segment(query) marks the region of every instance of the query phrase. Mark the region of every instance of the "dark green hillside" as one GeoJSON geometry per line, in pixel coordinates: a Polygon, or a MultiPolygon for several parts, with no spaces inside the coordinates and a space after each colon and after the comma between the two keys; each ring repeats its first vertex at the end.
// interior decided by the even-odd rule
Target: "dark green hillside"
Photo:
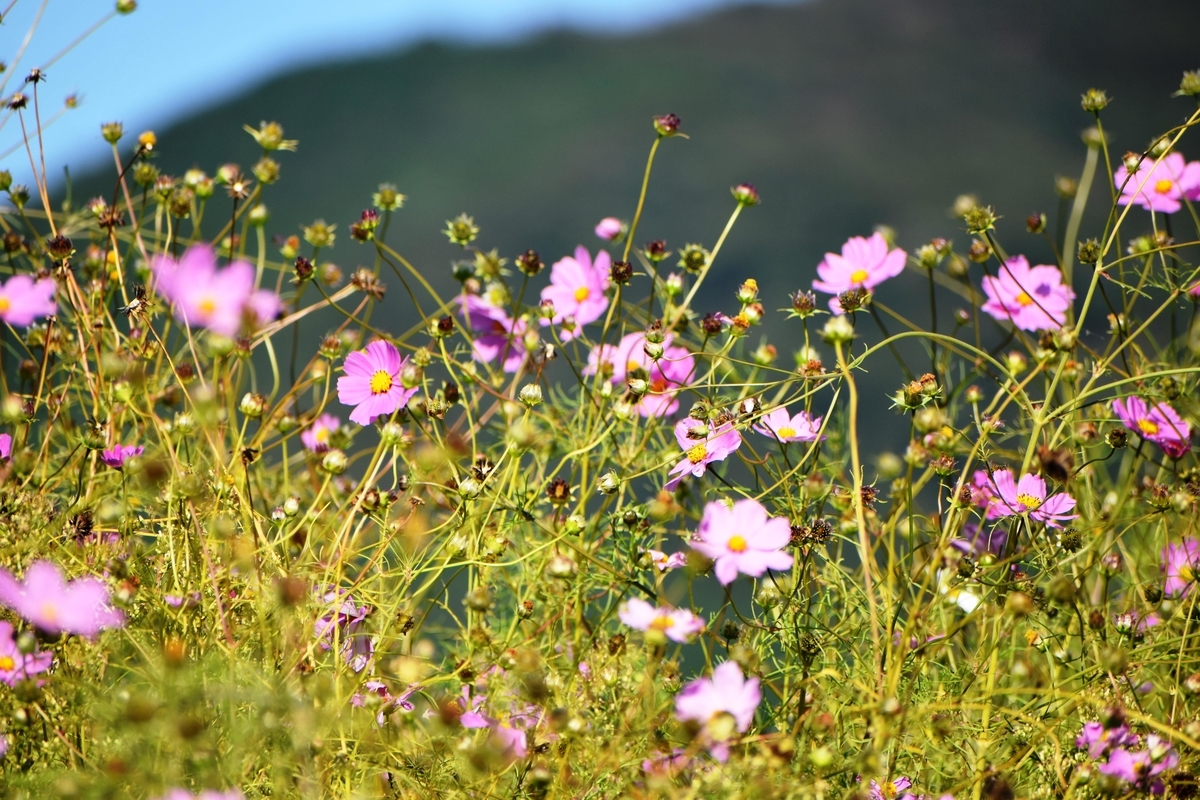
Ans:
{"type": "MultiPolygon", "coordinates": [[[[764,204],[746,214],[733,234],[700,309],[729,305],[732,288],[744,277],[757,277],[775,306],[784,305],[782,293],[807,285],[823,252],[881,222],[896,227],[900,243],[910,249],[933,235],[968,238],[946,210],[959,192],[974,191],[1006,217],[1000,229],[1009,250],[1045,256],[1022,226],[1027,212],[1056,209],[1053,175],[1078,174],[1085,153],[1077,135],[1091,120],[1079,107],[1079,93],[1091,86],[1104,87],[1115,100],[1105,116],[1118,152],[1144,147],[1150,136],[1184,117],[1192,100],[1170,98],[1183,70],[1200,67],[1200,4],[1191,0],[817,0],[793,7],[746,8],[635,36],[610,39],[557,32],[515,46],[475,48],[430,44],[400,53],[309,69],[271,81],[175,126],[161,136],[161,166],[175,175],[196,164],[211,172],[224,161],[252,164],[257,149],[241,125],[276,118],[301,145],[298,154],[283,154],[284,181],[267,192],[273,233],[291,233],[318,216],[339,223],[339,240],[329,258],[348,268],[365,254],[344,235],[380,181],[392,181],[411,198],[388,237],[417,264],[448,281],[449,262],[459,254],[438,231],[446,220],[465,210],[483,227],[482,244],[510,256],[530,246],[555,259],[580,242],[596,247],[591,228],[604,215],[631,216],[656,113],[677,112],[692,139],[668,141],[662,151],[639,240],[664,237],[672,247],[694,240],[711,245],[733,205],[727,187],[746,180],[759,186],[764,204]]],[[[907,276],[894,291],[922,288],[907,276]]],[[[407,314],[398,290],[388,298],[407,314]]]]}

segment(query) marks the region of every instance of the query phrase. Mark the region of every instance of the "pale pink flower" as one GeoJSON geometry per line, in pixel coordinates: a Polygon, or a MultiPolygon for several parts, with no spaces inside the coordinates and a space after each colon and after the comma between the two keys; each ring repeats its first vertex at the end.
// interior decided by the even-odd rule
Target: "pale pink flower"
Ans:
{"type": "Polygon", "coordinates": [[[1066,320],[1066,313],[1075,297],[1073,290],[1062,282],[1062,274],[1057,267],[1042,265],[1030,267],[1026,258],[1019,254],[1010,258],[1000,267],[997,276],[985,276],[981,284],[988,298],[981,309],[1002,322],[1010,322],[1019,329],[1029,331],[1060,329],[1066,320]]]}
{"type": "Polygon", "coordinates": [[[1132,176],[1123,164],[1114,173],[1114,183],[1121,193],[1117,204],[1124,206],[1133,203],[1153,212],[1174,213],[1181,209],[1181,199],[1200,200],[1200,162],[1185,163],[1183,154],[1172,152],[1158,160],[1148,157],[1143,160],[1132,176]]]}
{"type": "Polygon", "coordinates": [[[820,436],[822,417],[813,418],[806,411],[800,411],[794,416],[790,415],[786,407],[780,406],[761,417],[758,423],[753,426],[754,431],[782,443],[816,441],[820,436]]]}
{"type": "Polygon", "coordinates": [[[664,572],[673,569],[681,568],[686,566],[686,554],[682,552],[678,552],[671,554],[648,548],[642,548],[641,551],[649,556],[652,563],[660,572],[664,572]]]}
{"type": "Polygon", "coordinates": [[[593,262],[587,248],[578,246],[574,256],[564,257],[552,265],[550,283],[541,293],[542,300],[552,302],[556,313],[552,319],[543,319],[541,323],[545,327],[552,324],[560,325],[566,316],[574,319],[576,327],[570,330],[562,328],[559,333],[561,340],[567,341],[575,337],[582,326],[600,319],[608,307],[609,301],[605,293],[610,285],[611,258],[607,252],[600,251],[593,262]]]}
{"type": "Polygon", "coordinates": [[[742,440],[740,433],[728,423],[717,428],[710,422],[701,422],[690,417],[677,422],[674,429],[677,441],[684,452],[684,456],[669,473],[670,477],[664,488],[668,491],[674,491],[684,476],[702,477],[707,470],[707,465],[717,461],[722,461],[740,447],[742,440]]]}
{"type": "Polygon", "coordinates": [[[622,223],[618,218],[612,217],[605,217],[595,226],[595,235],[599,238],[610,242],[614,241],[620,237],[622,230],[622,223]]]}
{"type": "Polygon", "coordinates": [[[1000,517],[1014,516],[1026,513],[1033,519],[1042,522],[1051,528],[1061,528],[1063,522],[1078,518],[1078,514],[1069,513],[1076,507],[1076,501],[1069,494],[1060,493],[1048,498],[1045,482],[1039,475],[1025,474],[1016,483],[1011,469],[995,470],[992,477],[996,495],[994,503],[1000,517]]]}
{"type": "Polygon", "coordinates": [[[467,326],[472,332],[472,346],[474,359],[483,363],[491,363],[498,358],[502,358],[502,367],[505,372],[516,372],[525,364],[526,356],[524,341],[527,324],[523,318],[514,320],[501,308],[474,294],[465,294],[458,299],[460,311],[467,326]]]}
{"type": "Polygon", "coordinates": [[[707,741],[711,754],[721,762],[728,758],[727,740],[732,732],[720,719],[726,715],[731,717],[735,731],[744,733],[752,725],[755,712],[762,698],[758,678],[746,679],[736,662],[727,661],[714,668],[711,678],[700,678],[690,682],[680,690],[675,699],[676,716],[682,721],[693,721],[702,726],[701,734],[707,741]]]}
{"type": "Polygon", "coordinates": [[[311,425],[300,434],[301,443],[309,450],[316,453],[321,453],[328,450],[331,436],[340,429],[340,420],[332,414],[324,413],[315,419],[311,425]]]}
{"type": "Polygon", "coordinates": [[[46,651],[40,651],[35,647],[31,653],[22,653],[18,647],[13,634],[13,625],[7,621],[0,621],[0,681],[12,687],[19,682],[50,669],[54,659],[53,653],[46,651]]]}
{"type": "Polygon", "coordinates": [[[661,358],[654,360],[645,352],[646,334],[638,332],[625,335],[617,345],[601,345],[591,351],[583,375],[595,375],[599,369],[616,385],[623,385],[629,378],[639,377],[647,381],[648,391],[637,403],[636,408],[642,417],[663,417],[674,413],[679,409],[678,392],[695,376],[695,358],[686,348],[673,345],[674,334],[666,334],[662,343],[664,349],[661,358]]]}
{"type": "Polygon", "coordinates": [[[104,628],[118,627],[124,624],[124,614],[111,606],[108,588],[98,578],[84,577],[69,582],[65,581],[57,566],[47,561],[37,561],[28,568],[23,582],[19,582],[7,571],[0,569],[0,604],[16,612],[35,627],[49,634],[67,633],[91,637],[104,628]]]}
{"type": "Polygon", "coordinates": [[[328,590],[323,593],[323,601],[332,608],[314,623],[314,634],[322,650],[332,650],[335,640],[339,642],[343,660],[356,672],[361,672],[367,667],[374,653],[374,642],[368,634],[359,630],[372,610],[367,606],[359,606],[349,592],[342,590],[328,590]]]}
{"type": "Polygon", "coordinates": [[[12,437],[9,433],[0,434],[0,461],[5,461],[11,459],[12,445],[12,437]]]}
{"type": "Polygon", "coordinates": [[[255,268],[245,261],[236,261],[223,269],[218,269],[215,253],[208,245],[198,244],[190,247],[178,261],[166,255],[155,256],[151,262],[151,270],[155,276],[157,290],[177,308],[182,318],[189,326],[206,328],[222,336],[234,337],[246,322],[262,323],[272,320],[282,308],[282,303],[272,291],[255,289],[255,268]]]}
{"type": "Polygon", "coordinates": [[[640,631],[654,631],[676,642],[685,643],[705,628],[705,622],[689,610],[664,607],[656,607],[645,601],[638,598],[630,598],[619,608],[618,615],[621,622],[630,627],[640,631]]]}
{"type": "Polygon", "coordinates": [[[1200,571],[1200,542],[1193,538],[1184,538],[1180,544],[1170,544],[1162,551],[1162,564],[1165,577],[1163,592],[1166,597],[1178,598],[1187,594],[1191,589],[1200,571]]]}
{"type": "Polygon", "coordinates": [[[783,570],[792,567],[793,556],[783,551],[791,539],[790,523],[786,518],[769,516],[765,507],[751,497],[736,501],[730,508],[721,502],[711,502],[706,505],[696,536],[691,545],[693,549],[715,562],[714,570],[717,578],[724,585],[731,583],[740,573],[755,577],[763,575],[768,569],[783,570]]]}
{"type": "Polygon", "coordinates": [[[842,308],[836,296],[852,289],[871,289],[878,284],[903,272],[907,257],[906,251],[898,248],[889,250],[887,242],[881,234],[877,232],[869,238],[852,237],[843,244],[841,255],[827,252],[824,259],[816,268],[820,279],[813,282],[813,289],[834,295],[828,304],[835,314],[842,314],[842,308]]]}
{"type": "Polygon", "coordinates": [[[396,347],[389,342],[378,340],[368,344],[365,350],[351,353],[345,358],[344,367],[345,375],[338,379],[338,396],[341,403],[355,407],[349,416],[350,420],[361,425],[368,425],[380,416],[392,413],[406,406],[411,397],[416,393],[417,388],[406,389],[401,382],[401,373],[408,359],[402,359],[396,347]]]}
{"type": "Polygon", "coordinates": [[[34,320],[56,314],[57,308],[55,297],[56,289],[55,280],[48,278],[42,278],[35,281],[27,275],[14,275],[6,283],[0,284],[0,320],[10,325],[28,327],[34,320]]]}
{"type": "Polygon", "coordinates": [[[1114,400],[1112,406],[1115,413],[1125,427],[1138,434],[1144,439],[1154,442],[1169,456],[1177,459],[1183,457],[1190,449],[1190,426],[1169,404],[1152,401],[1148,402],[1139,397],[1132,396],[1127,398],[1114,400]]]}
{"type": "Polygon", "coordinates": [[[144,451],[144,446],[126,446],[118,444],[101,452],[101,459],[105,465],[118,470],[122,469],[127,461],[131,458],[140,456],[144,451]]]}

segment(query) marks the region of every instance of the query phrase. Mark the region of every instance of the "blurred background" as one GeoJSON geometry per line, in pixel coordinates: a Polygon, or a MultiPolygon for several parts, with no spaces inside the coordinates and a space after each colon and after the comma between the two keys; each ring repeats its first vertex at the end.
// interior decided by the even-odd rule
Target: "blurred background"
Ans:
{"type": "MultiPolygon", "coordinates": [[[[823,0],[753,3],[725,0],[474,0],[333,4],[311,0],[143,0],[135,13],[110,19],[75,50],[46,67],[43,110],[75,91],[83,101],[47,129],[48,166],[64,193],[63,165],[69,165],[74,199],[112,193],[115,174],[99,123],[124,121],[127,152],[138,131],[153,127],[159,134],[158,166],[169,175],[235,161],[247,169],[260,153],[242,125],[277,119],[300,150],[279,155],[283,180],[265,192],[272,234],[289,235],[318,217],[338,224],[339,242],[326,256],[348,272],[370,256],[345,234],[380,182],[391,182],[410,198],[389,229],[389,242],[449,289],[451,260],[463,257],[439,232],[446,220],[466,211],[483,230],[478,245],[510,257],[532,247],[549,263],[581,244],[599,247],[591,229],[602,216],[632,217],[656,114],[677,113],[690,140],[669,140],[660,151],[637,244],[662,237],[673,250],[691,241],[712,246],[733,206],[728,187],[743,180],[759,187],[763,203],[742,216],[697,304],[701,312],[734,307],[733,290],[746,276],[759,279],[767,309],[787,307],[786,293],[809,286],[823,253],[884,223],[910,252],[933,236],[947,237],[964,252],[970,239],[949,210],[958,194],[972,192],[1002,215],[998,233],[1007,250],[1042,263],[1053,259],[1045,242],[1024,232],[1025,215],[1044,210],[1056,227],[1055,175],[1078,177],[1086,154],[1079,134],[1094,122],[1079,106],[1080,93],[1095,85],[1114,99],[1104,118],[1116,154],[1140,149],[1195,108],[1191,98],[1171,98],[1183,71],[1200,67],[1200,4],[1192,0],[823,0]]],[[[110,0],[23,0],[3,22],[4,51],[12,54],[34,15],[45,6],[45,21],[19,65],[9,65],[7,91],[113,8],[110,0]]],[[[889,286],[890,305],[926,322],[925,283],[907,274],[889,286]]],[[[786,364],[799,342],[796,324],[775,320],[765,327],[786,364]]],[[[1098,178],[1084,237],[1100,234],[1108,184],[1098,178]]],[[[398,330],[414,322],[398,285],[386,299],[398,330]]],[[[19,180],[28,175],[28,159],[21,149],[3,159],[19,180]]],[[[884,391],[899,381],[886,370],[873,377],[884,391]]],[[[0,149],[19,141],[10,124],[1,131],[0,149]]]]}

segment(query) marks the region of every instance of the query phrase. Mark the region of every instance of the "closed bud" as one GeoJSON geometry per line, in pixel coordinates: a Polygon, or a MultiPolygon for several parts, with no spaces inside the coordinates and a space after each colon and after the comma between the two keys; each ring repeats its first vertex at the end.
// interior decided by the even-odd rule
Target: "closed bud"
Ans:
{"type": "Polygon", "coordinates": [[[610,274],[612,281],[620,286],[626,284],[633,278],[633,267],[628,261],[616,261],[611,264],[610,274]]]}
{"type": "Polygon", "coordinates": [[[331,449],[324,454],[321,464],[322,469],[332,475],[339,475],[345,472],[348,461],[345,453],[337,449],[331,449]]]}
{"type": "Polygon", "coordinates": [[[758,285],[755,279],[749,279],[741,284],[736,295],[738,301],[744,304],[748,304],[754,302],[758,296],[758,285]]]}
{"type": "Polygon", "coordinates": [[[1098,262],[1101,256],[1101,245],[1097,239],[1091,238],[1078,244],[1077,255],[1079,262],[1085,264],[1094,264],[1098,262]]]}
{"type": "Polygon", "coordinates": [[[1185,96],[1195,96],[1200,95],[1200,69],[1183,73],[1179,89],[1176,95],[1185,96]]]}
{"type": "Polygon", "coordinates": [[[791,296],[793,310],[799,317],[807,317],[814,313],[816,308],[816,297],[814,292],[802,290],[795,293],[791,296]]]}
{"type": "Polygon", "coordinates": [[[597,489],[603,494],[608,495],[615,494],[620,487],[620,480],[616,473],[610,470],[602,475],[597,482],[597,489]]]}
{"type": "Polygon", "coordinates": [[[735,199],[740,205],[747,206],[753,206],[759,204],[760,200],[759,194],[757,190],[752,184],[747,183],[743,183],[732,187],[731,191],[735,199]]]}
{"type": "Polygon", "coordinates": [[[1064,199],[1073,199],[1076,195],[1078,191],[1078,183],[1073,179],[1066,176],[1056,176],[1055,181],[1055,189],[1057,194],[1064,199]]]}
{"type": "Polygon", "coordinates": [[[658,342],[646,341],[643,345],[643,351],[651,360],[656,361],[662,358],[664,353],[664,348],[663,344],[658,342]]]}
{"type": "Polygon", "coordinates": [[[1032,234],[1040,234],[1044,232],[1047,222],[1047,218],[1045,214],[1041,212],[1029,215],[1026,220],[1027,231],[1032,234]]]}
{"type": "Polygon", "coordinates": [[[655,240],[646,244],[643,252],[647,259],[654,263],[658,263],[665,259],[669,254],[664,240],[655,240]]]}
{"type": "Polygon", "coordinates": [[[263,414],[267,405],[267,400],[263,395],[256,393],[248,393],[244,395],[239,404],[239,409],[244,416],[253,419],[259,419],[263,414]]]}
{"type": "Polygon", "coordinates": [[[487,586],[481,585],[468,592],[464,599],[465,605],[473,611],[480,612],[486,612],[492,606],[492,599],[490,590],[487,586]]]}
{"type": "Polygon", "coordinates": [[[556,554],[552,556],[547,564],[546,573],[552,577],[562,579],[568,579],[575,576],[578,570],[577,564],[573,559],[561,554],[556,554]]]}
{"type": "Polygon", "coordinates": [[[990,245],[983,241],[975,238],[968,249],[968,258],[975,263],[983,263],[989,259],[992,251],[990,245]]]}
{"type": "Polygon", "coordinates": [[[543,397],[543,393],[541,387],[536,384],[527,384],[520,389],[519,398],[522,403],[528,407],[532,408],[542,403],[543,397]]]}
{"type": "Polygon", "coordinates": [[[544,265],[537,251],[530,249],[519,255],[515,259],[517,267],[524,275],[531,276],[536,276],[544,269],[544,265]]]}
{"type": "Polygon", "coordinates": [[[855,336],[853,325],[846,315],[831,316],[824,326],[821,332],[822,339],[827,343],[831,344],[851,342],[855,336]]]}
{"type": "Polygon", "coordinates": [[[670,137],[678,134],[681,123],[680,118],[676,115],[672,113],[653,117],[653,126],[658,135],[664,137],[670,137]]]}
{"type": "Polygon", "coordinates": [[[136,0],[117,0],[116,5],[116,10],[119,14],[126,15],[132,13],[137,7],[136,0]]]}
{"type": "Polygon", "coordinates": [[[270,215],[268,209],[265,205],[260,203],[254,206],[248,214],[248,220],[251,225],[255,227],[263,227],[269,220],[270,215]]]}
{"type": "Polygon", "coordinates": [[[410,361],[402,368],[400,377],[402,386],[407,389],[412,389],[420,386],[423,378],[423,372],[421,368],[410,361]]]}
{"type": "Polygon", "coordinates": [[[673,298],[682,293],[683,285],[682,276],[677,273],[671,273],[663,282],[663,291],[668,297],[673,298]]]}
{"type": "Polygon", "coordinates": [[[1106,442],[1114,450],[1126,448],[1128,441],[1128,431],[1123,427],[1115,427],[1109,429],[1106,434],[1106,442]]]}

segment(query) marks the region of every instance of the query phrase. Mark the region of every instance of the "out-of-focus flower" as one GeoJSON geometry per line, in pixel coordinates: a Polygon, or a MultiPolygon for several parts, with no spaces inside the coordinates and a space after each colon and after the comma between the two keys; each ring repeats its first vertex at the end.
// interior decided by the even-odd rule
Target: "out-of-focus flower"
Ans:
{"type": "Polygon", "coordinates": [[[638,414],[644,417],[661,417],[673,414],[679,407],[677,392],[695,376],[695,358],[686,348],[672,345],[673,334],[665,334],[661,345],[663,349],[660,357],[654,360],[646,351],[647,340],[645,333],[626,334],[617,345],[602,345],[592,350],[583,373],[590,376],[600,370],[609,375],[613,384],[623,384],[631,377],[640,377],[647,382],[647,390],[636,403],[638,414]]]}
{"type": "Polygon", "coordinates": [[[1162,563],[1165,580],[1163,588],[1164,595],[1171,598],[1178,598],[1187,594],[1191,589],[1200,571],[1200,541],[1190,537],[1184,539],[1178,544],[1171,543],[1162,551],[1162,563]]]}
{"type": "Polygon", "coordinates": [[[901,776],[891,781],[885,781],[882,785],[874,780],[870,781],[868,793],[869,800],[914,800],[914,795],[907,791],[912,785],[912,781],[907,777],[901,776]]]}
{"type": "Polygon", "coordinates": [[[1010,322],[1019,329],[1029,331],[1058,329],[1065,323],[1066,313],[1075,297],[1073,290],[1062,283],[1062,274],[1057,267],[1041,265],[1031,267],[1024,256],[1018,255],[1009,258],[1000,268],[997,276],[985,276],[981,284],[988,298],[981,309],[1001,322],[1010,322]]]}
{"type": "Polygon", "coordinates": [[[702,422],[688,418],[675,423],[675,434],[684,456],[669,473],[671,477],[664,487],[667,491],[674,491],[684,476],[702,477],[707,469],[707,465],[717,461],[722,461],[740,447],[742,440],[741,434],[728,423],[716,428],[711,422],[702,422]]]}
{"type": "Polygon", "coordinates": [[[898,248],[889,250],[887,242],[881,234],[877,232],[868,239],[863,237],[852,237],[843,244],[841,255],[828,252],[817,268],[819,279],[813,282],[813,289],[835,296],[829,301],[829,308],[836,314],[842,314],[842,309],[837,296],[852,289],[871,289],[878,284],[903,272],[907,257],[906,251],[898,248]]]}
{"type": "Polygon", "coordinates": [[[1123,725],[1107,728],[1100,721],[1090,721],[1085,724],[1081,732],[1076,738],[1076,747],[1080,749],[1087,749],[1090,758],[1099,759],[1112,749],[1120,747],[1136,747],[1141,739],[1135,734],[1131,733],[1127,726],[1123,725]]]}
{"type": "Polygon", "coordinates": [[[234,337],[249,317],[256,325],[273,320],[282,309],[282,302],[274,292],[254,289],[255,269],[248,262],[236,261],[223,269],[218,269],[214,251],[208,245],[198,244],[190,247],[179,260],[165,255],[155,256],[151,261],[151,270],[155,277],[157,291],[176,306],[188,326],[205,328],[225,337],[234,337]]]}
{"type": "Polygon", "coordinates": [[[795,416],[790,415],[786,407],[780,406],[761,417],[758,423],[753,426],[754,431],[783,443],[802,441],[807,442],[815,441],[820,435],[822,417],[813,418],[808,412],[800,411],[795,416]]]}
{"type": "Polygon", "coordinates": [[[1106,763],[1100,764],[1098,768],[1104,774],[1117,778],[1145,791],[1149,791],[1153,794],[1161,794],[1163,789],[1162,782],[1157,776],[1179,765],[1179,756],[1167,741],[1154,734],[1146,736],[1146,749],[1136,751],[1120,748],[1111,752],[1106,763]]]}
{"type": "Polygon", "coordinates": [[[333,650],[335,638],[339,643],[343,659],[356,672],[362,672],[368,665],[374,652],[374,643],[370,636],[359,630],[370,612],[369,606],[359,606],[348,592],[341,590],[328,590],[323,593],[323,601],[333,609],[318,619],[314,625],[314,635],[323,651],[333,650]]]}
{"type": "Polygon", "coordinates": [[[1190,425],[1169,404],[1152,401],[1148,402],[1139,397],[1133,396],[1127,398],[1113,400],[1112,407],[1114,412],[1126,428],[1155,443],[1169,456],[1176,459],[1180,458],[1190,450],[1190,425]]]}
{"type": "Polygon", "coordinates": [[[378,417],[405,407],[418,388],[406,388],[401,381],[401,372],[409,359],[402,359],[396,347],[387,341],[372,341],[364,350],[350,353],[344,363],[345,374],[338,379],[338,396],[341,403],[355,407],[349,416],[350,420],[361,425],[368,425],[378,417]]]}
{"type": "Polygon", "coordinates": [[[133,445],[127,446],[118,444],[113,447],[102,451],[101,458],[104,464],[114,469],[121,470],[129,459],[140,456],[144,451],[144,447],[133,445]]]}
{"type": "Polygon", "coordinates": [[[593,261],[587,249],[580,245],[573,256],[565,257],[552,264],[551,283],[541,293],[542,300],[552,302],[556,313],[552,319],[543,319],[541,325],[561,324],[564,318],[572,316],[577,326],[570,330],[562,328],[558,334],[563,341],[569,340],[578,334],[580,327],[600,319],[608,306],[608,299],[605,293],[609,287],[609,273],[611,269],[611,258],[607,252],[601,251],[593,261]]]}
{"type": "Polygon", "coordinates": [[[35,649],[28,653],[22,653],[13,636],[13,625],[7,621],[0,621],[0,681],[10,686],[50,669],[54,658],[51,652],[35,649]]]}
{"type": "Polygon", "coordinates": [[[653,565],[661,572],[679,568],[686,566],[686,553],[680,552],[669,554],[656,550],[647,548],[642,550],[650,559],[653,565]]]}
{"type": "Polygon", "coordinates": [[[1131,175],[1127,166],[1123,163],[1114,173],[1114,183],[1121,193],[1117,204],[1124,206],[1133,203],[1153,212],[1174,213],[1181,209],[1181,199],[1200,200],[1200,162],[1186,163],[1182,153],[1170,153],[1158,160],[1148,157],[1142,160],[1131,175]]]}
{"type": "Polygon", "coordinates": [[[475,359],[484,363],[491,363],[498,358],[502,358],[502,367],[505,372],[517,372],[525,362],[527,354],[524,344],[526,325],[525,319],[513,320],[504,310],[477,295],[467,294],[459,298],[460,312],[467,326],[473,333],[472,349],[475,359]]]}
{"type": "Polygon", "coordinates": [[[616,240],[620,237],[623,230],[623,226],[620,220],[614,217],[605,217],[595,227],[595,235],[600,239],[611,242],[616,240]]]}
{"type": "Polygon", "coordinates": [[[382,682],[375,680],[369,680],[364,683],[363,687],[365,691],[354,694],[351,698],[351,705],[355,707],[363,707],[367,705],[368,695],[373,695],[379,703],[376,719],[378,725],[382,726],[386,723],[388,714],[395,708],[405,712],[412,712],[415,707],[409,698],[421,685],[416,683],[410,684],[404,692],[396,696],[391,695],[389,688],[382,682]]]}
{"type": "Polygon", "coordinates": [[[54,279],[44,278],[35,281],[27,275],[14,275],[7,282],[0,284],[0,320],[10,325],[26,327],[32,324],[34,320],[56,314],[57,308],[55,297],[56,285],[54,279]]]}
{"type": "Polygon", "coordinates": [[[311,425],[300,434],[301,443],[309,450],[315,453],[322,453],[329,449],[331,436],[339,430],[340,420],[332,414],[324,413],[315,419],[311,425]]]}
{"type": "Polygon", "coordinates": [[[91,637],[103,629],[124,625],[124,615],[110,604],[109,591],[102,581],[93,577],[84,577],[68,582],[63,577],[58,567],[47,561],[37,561],[27,569],[24,581],[19,582],[7,571],[0,569],[0,604],[14,611],[35,627],[51,635],[62,633],[75,634],[91,637]]]}
{"type": "Polygon", "coordinates": [[[700,678],[690,682],[680,690],[675,699],[676,715],[681,721],[692,721],[700,724],[711,754],[721,762],[728,759],[727,741],[736,732],[744,733],[752,724],[755,711],[761,700],[761,691],[757,677],[746,679],[736,662],[728,661],[716,666],[710,678],[700,678]]]}
{"type": "MultiPolygon", "coordinates": [[[[986,529],[974,521],[969,521],[965,526],[961,537],[950,540],[950,546],[977,560],[987,557],[998,558],[1003,554],[1007,539],[1007,531],[997,528],[986,529]]],[[[987,473],[981,471],[985,478],[987,473]]]]}
{"type": "Polygon", "coordinates": [[[1076,501],[1069,494],[1061,493],[1048,498],[1045,482],[1039,475],[1025,474],[1016,483],[1011,469],[995,470],[992,477],[996,494],[994,503],[1000,517],[1005,517],[1028,513],[1031,518],[1054,528],[1062,528],[1062,523],[1080,516],[1069,512],[1076,507],[1076,501]]]}
{"type": "Polygon", "coordinates": [[[746,498],[735,502],[731,508],[720,502],[707,503],[692,548],[714,561],[716,578],[724,585],[731,583],[739,573],[759,577],[769,569],[782,570],[792,566],[793,556],[783,551],[791,539],[790,522],[784,517],[769,517],[766,508],[753,498],[746,498]]]}
{"type": "Polygon", "coordinates": [[[618,617],[626,625],[639,631],[651,631],[677,642],[686,643],[696,634],[704,629],[706,623],[689,610],[664,607],[656,607],[645,601],[638,598],[631,598],[619,608],[618,617]]]}
{"type": "Polygon", "coordinates": [[[11,458],[12,448],[12,437],[9,433],[0,434],[0,461],[6,461],[11,458]]]}

